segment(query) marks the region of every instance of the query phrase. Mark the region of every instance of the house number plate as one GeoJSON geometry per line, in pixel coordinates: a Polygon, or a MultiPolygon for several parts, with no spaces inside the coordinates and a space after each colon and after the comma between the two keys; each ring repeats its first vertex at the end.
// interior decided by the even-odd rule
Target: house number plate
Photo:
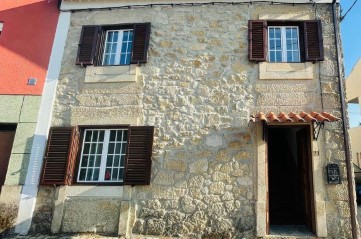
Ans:
{"type": "Polygon", "coordinates": [[[341,184],[340,170],[339,165],[335,164],[328,164],[327,167],[327,174],[328,184],[341,184]]]}

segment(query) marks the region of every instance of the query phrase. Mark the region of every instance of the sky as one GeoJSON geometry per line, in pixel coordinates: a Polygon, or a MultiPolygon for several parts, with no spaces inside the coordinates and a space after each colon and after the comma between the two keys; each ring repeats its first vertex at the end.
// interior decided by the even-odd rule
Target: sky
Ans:
{"type": "MultiPolygon", "coordinates": [[[[352,70],[352,69],[357,62],[361,57],[361,0],[358,0],[354,6],[342,21],[341,24],[341,33],[344,56],[345,75],[346,79],[352,70]]],[[[350,127],[354,127],[360,125],[361,119],[360,104],[348,104],[349,117],[350,121],[350,127]]],[[[355,1],[356,0],[341,0],[341,6],[342,10],[341,15],[343,16],[355,1]]]]}

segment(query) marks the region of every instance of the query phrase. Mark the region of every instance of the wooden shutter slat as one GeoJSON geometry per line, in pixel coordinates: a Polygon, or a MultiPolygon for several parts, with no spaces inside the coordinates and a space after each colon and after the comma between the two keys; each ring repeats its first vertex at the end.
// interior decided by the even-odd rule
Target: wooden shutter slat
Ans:
{"type": "Polygon", "coordinates": [[[151,161],[152,149],[153,141],[153,137],[154,127],[150,126],[139,126],[137,127],[129,127],[128,142],[127,157],[125,169],[125,174],[124,185],[150,185],[151,161]]]}
{"type": "Polygon", "coordinates": [[[324,59],[323,48],[323,41],[322,32],[321,21],[317,20],[313,20],[309,21],[304,21],[303,23],[304,31],[305,53],[305,60],[308,61],[321,61],[324,59]]]}
{"type": "Polygon", "coordinates": [[[250,20],[249,23],[249,60],[252,61],[266,61],[267,49],[267,25],[266,21],[258,20],[250,20]]]}
{"type": "Polygon", "coordinates": [[[132,64],[145,63],[147,62],[147,54],[149,43],[150,34],[150,30],[151,24],[149,23],[142,23],[140,24],[134,24],[134,30],[133,28],[134,33],[133,42],[133,46],[131,62],[132,64]]]}
{"type": "Polygon", "coordinates": [[[77,58],[76,63],[78,65],[82,65],[84,66],[89,65],[93,65],[96,51],[97,43],[99,37],[100,29],[102,29],[98,26],[83,26],[79,43],[77,58]]]}
{"type": "Polygon", "coordinates": [[[41,180],[41,184],[46,185],[48,184],[53,185],[53,184],[60,185],[70,185],[72,181],[72,176],[74,172],[74,167],[77,151],[79,141],[78,140],[78,133],[76,127],[50,127],[49,137],[46,150],[41,180]]]}

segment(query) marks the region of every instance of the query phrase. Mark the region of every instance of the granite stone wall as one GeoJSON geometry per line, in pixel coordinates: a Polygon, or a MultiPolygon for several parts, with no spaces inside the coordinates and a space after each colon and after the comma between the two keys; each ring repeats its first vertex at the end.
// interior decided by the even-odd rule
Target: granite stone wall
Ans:
{"type": "MultiPolygon", "coordinates": [[[[127,205],[135,212],[127,214],[126,226],[131,233],[152,235],[173,236],[184,235],[207,238],[252,238],[256,236],[256,219],[257,187],[266,187],[266,185],[257,185],[257,160],[256,125],[249,122],[249,116],[254,112],[327,111],[340,117],[340,109],[334,41],[330,5],[273,5],[269,4],[237,5],[220,4],[213,6],[165,6],[72,13],[71,23],[65,50],[52,120],[53,126],[65,126],[83,124],[123,124],[155,126],[152,163],[151,186],[133,186],[127,205]],[[325,60],[311,65],[313,80],[259,80],[259,63],[248,62],[248,20],[256,19],[265,14],[289,17],[305,16],[309,19],[321,19],[323,26],[325,60]],[[82,25],[100,25],[136,22],[152,22],[148,62],[137,67],[134,79],[127,81],[108,83],[85,83],[86,68],[74,65],[82,25]]],[[[341,123],[331,123],[322,130],[318,141],[313,143],[313,150],[318,155],[313,167],[317,174],[318,190],[315,197],[325,205],[324,211],[328,238],[351,238],[346,174],[341,123]],[[326,184],[324,168],[328,162],[337,162],[342,167],[343,184],[330,186],[326,184]]],[[[72,226],[67,216],[67,231],[76,231],[76,220],[72,226]]],[[[89,205],[77,203],[78,213],[84,212],[89,205]]],[[[75,207],[68,204],[63,215],[70,215],[66,210],[75,207]]],[[[107,233],[118,233],[116,226],[107,233]]]]}

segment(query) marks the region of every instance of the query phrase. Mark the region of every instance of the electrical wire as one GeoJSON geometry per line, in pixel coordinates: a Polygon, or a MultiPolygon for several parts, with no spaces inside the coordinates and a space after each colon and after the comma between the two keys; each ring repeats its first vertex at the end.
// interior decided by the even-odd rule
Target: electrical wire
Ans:
{"type": "Polygon", "coordinates": [[[344,15],[340,17],[340,22],[342,22],[346,16],[354,6],[358,0],[355,0],[354,2],[344,15]]]}

